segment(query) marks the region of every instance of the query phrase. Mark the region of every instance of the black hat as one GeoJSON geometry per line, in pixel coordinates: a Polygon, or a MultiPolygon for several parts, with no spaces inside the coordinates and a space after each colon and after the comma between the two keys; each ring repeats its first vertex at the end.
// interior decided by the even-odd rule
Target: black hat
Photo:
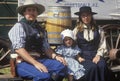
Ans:
{"type": "Polygon", "coordinates": [[[98,13],[92,12],[92,11],[91,7],[87,6],[82,6],[84,7],[80,7],[79,12],[73,13],[76,15],[81,15],[81,13],[87,12],[92,14],[93,15],[98,13]]]}

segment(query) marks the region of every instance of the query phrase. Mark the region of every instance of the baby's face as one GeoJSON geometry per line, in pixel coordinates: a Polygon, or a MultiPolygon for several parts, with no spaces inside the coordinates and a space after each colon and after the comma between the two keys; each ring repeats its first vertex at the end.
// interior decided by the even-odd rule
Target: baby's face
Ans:
{"type": "Polygon", "coordinates": [[[64,43],[67,47],[71,47],[73,44],[73,39],[69,37],[65,37],[63,41],[64,41],[64,43]]]}

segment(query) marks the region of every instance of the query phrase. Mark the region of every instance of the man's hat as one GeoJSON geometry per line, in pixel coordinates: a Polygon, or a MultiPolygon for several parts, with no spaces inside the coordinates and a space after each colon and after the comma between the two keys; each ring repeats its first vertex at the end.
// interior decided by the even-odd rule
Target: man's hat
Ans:
{"type": "Polygon", "coordinates": [[[79,16],[80,15],[85,12],[91,13],[93,15],[98,13],[92,12],[92,11],[91,7],[87,6],[84,6],[79,9],[79,12],[74,13],[74,14],[79,16]]]}
{"type": "Polygon", "coordinates": [[[36,7],[38,11],[38,15],[42,14],[45,10],[45,7],[43,5],[36,3],[32,0],[25,0],[24,4],[21,6],[17,7],[17,12],[22,15],[23,15],[24,9],[27,7],[32,7],[30,6],[36,7]]]}

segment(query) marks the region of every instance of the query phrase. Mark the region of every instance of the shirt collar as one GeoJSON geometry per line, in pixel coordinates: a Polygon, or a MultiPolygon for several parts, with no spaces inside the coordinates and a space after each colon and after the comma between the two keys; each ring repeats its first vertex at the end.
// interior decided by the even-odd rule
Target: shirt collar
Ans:
{"type": "Polygon", "coordinates": [[[87,29],[88,27],[84,24],[83,23],[83,28],[87,29]]]}

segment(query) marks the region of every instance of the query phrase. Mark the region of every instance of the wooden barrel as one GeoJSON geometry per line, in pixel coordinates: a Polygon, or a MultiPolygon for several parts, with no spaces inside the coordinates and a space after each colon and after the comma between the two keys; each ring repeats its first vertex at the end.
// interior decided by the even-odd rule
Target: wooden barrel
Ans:
{"type": "Polygon", "coordinates": [[[61,44],[62,42],[61,36],[60,35],[61,31],[62,31],[67,28],[70,28],[71,26],[71,12],[70,7],[66,6],[50,6],[48,10],[48,16],[46,21],[47,23],[46,24],[46,28],[48,32],[48,40],[50,44],[61,44]]]}

